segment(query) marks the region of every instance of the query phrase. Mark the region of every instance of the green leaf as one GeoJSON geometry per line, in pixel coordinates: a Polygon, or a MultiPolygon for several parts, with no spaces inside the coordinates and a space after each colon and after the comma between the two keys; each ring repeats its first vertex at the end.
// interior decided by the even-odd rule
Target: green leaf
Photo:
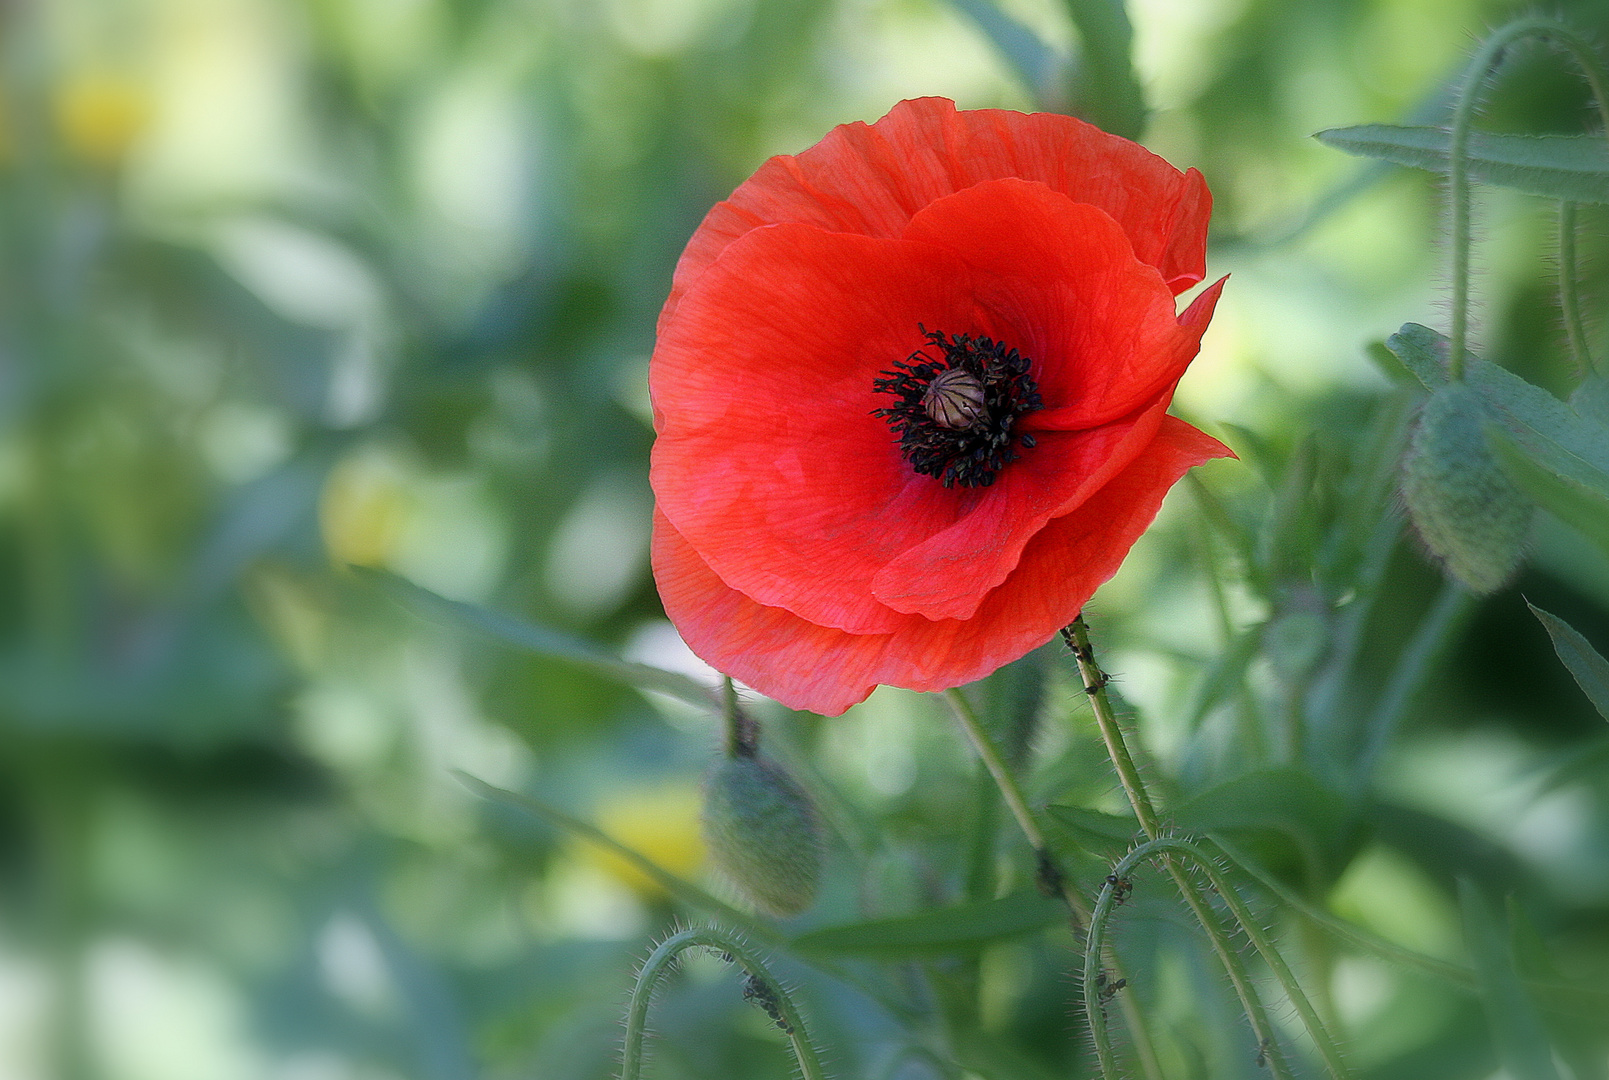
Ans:
{"type": "Polygon", "coordinates": [[[1060,96],[1060,82],[1065,78],[1069,63],[1067,58],[1047,45],[1029,28],[1007,14],[992,0],[951,0],[953,6],[969,16],[1039,101],[1049,104],[1060,96]]]}
{"type": "Polygon", "coordinates": [[[1577,478],[1583,474],[1591,476],[1589,471],[1571,469],[1568,458],[1545,449],[1540,452],[1547,464],[1526,452],[1515,438],[1494,427],[1488,431],[1488,440],[1495,458],[1505,473],[1525,495],[1609,552],[1609,474],[1596,474],[1603,478],[1595,483],[1577,478]]]}
{"type": "MultiPolygon", "coordinates": [[[[1471,132],[1468,143],[1467,172],[1472,179],[1554,199],[1601,204],[1609,202],[1609,148],[1601,135],[1523,135],[1471,132]]],[[[1313,137],[1344,152],[1444,174],[1448,171],[1450,132],[1441,127],[1374,124],[1322,131],[1313,137]]]]}
{"type": "Polygon", "coordinates": [[[1091,854],[1110,860],[1118,859],[1129,850],[1140,836],[1139,824],[1132,815],[1115,815],[1085,808],[1051,804],[1044,809],[1052,821],[1063,829],[1078,847],[1091,854]]]}
{"type": "Polygon", "coordinates": [[[1342,865],[1354,837],[1356,818],[1350,803],[1305,771],[1288,766],[1248,772],[1193,796],[1175,809],[1172,815],[1179,827],[1185,831],[1243,833],[1266,840],[1272,836],[1283,838],[1284,844],[1259,844],[1264,863],[1289,861],[1289,850],[1293,847],[1310,881],[1329,881],[1342,865]]]}
{"type": "Polygon", "coordinates": [[[1081,42],[1080,64],[1073,77],[1071,111],[1111,133],[1136,140],[1143,134],[1147,114],[1142,87],[1132,65],[1133,29],[1122,0],[1064,0],[1081,42]]]}
{"type": "Polygon", "coordinates": [[[1406,323],[1394,334],[1387,338],[1384,347],[1428,390],[1433,391],[1447,382],[1446,361],[1449,340],[1434,330],[1416,323],[1406,323]]]}
{"type": "Polygon", "coordinates": [[[1066,910],[1060,903],[1033,892],[1022,892],[1003,898],[962,904],[906,916],[866,921],[812,931],[795,938],[790,947],[803,954],[821,956],[852,956],[888,960],[970,953],[992,942],[1036,931],[1066,919],[1066,910]]]}
{"type": "Polygon", "coordinates": [[[643,689],[661,692],[700,708],[720,711],[720,702],[712,691],[687,675],[623,660],[587,642],[496,612],[441,596],[387,571],[355,566],[349,570],[406,607],[426,618],[471,629],[508,645],[534,654],[571,663],[600,675],[643,689]]]}
{"type": "Polygon", "coordinates": [[[1414,370],[1383,342],[1369,342],[1365,347],[1366,355],[1386,377],[1394,383],[1416,388],[1420,386],[1421,382],[1414,370]]]}
{"type": "Polygon", "coordinates": [[[1481,993],[1487,1008],[1493,1041],[1501,1059],[1515,1080],[1559,1080],[1548,1039],[1535,1007],[1515,969],[1507,939],[1485,901],[1468,879],[1459,878],[1458,888],[1464,919],[1466,941],[1479,981],[1481,993]]]}
{"type": "Polygon", "coordinates": [[[1527,602],[1530,609],[1548,632],[1559,657],[1598,711],[1605,719],[1609,719],[1609,661],[1594,649],[1587,639],[1563,620],[1527,602]]]}

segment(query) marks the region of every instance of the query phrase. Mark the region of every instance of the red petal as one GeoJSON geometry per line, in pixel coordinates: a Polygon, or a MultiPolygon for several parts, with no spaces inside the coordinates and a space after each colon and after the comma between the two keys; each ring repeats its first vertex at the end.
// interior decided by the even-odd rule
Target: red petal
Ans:
{"type": "Polygon", "coordinates": [[[1215,440],[1173,417],[1165,417],[1156,438],[1132,464],[1074,512],[1051,521],[1028,546],[1016,571],[986,599],[974,619],[933,621],[910,615],[888,633],[855,634],[816,625],[784,610],[759,604],[723,583],[661,513],[656,515],[653,551],[655,577],[668,614],[692,649],[709,663],[791,707],[834,716],[866,697],[879,682],[921,690],[941,690],[977,679],[1048,640],[1080,611],[1096,588],[1116,571],[1132,544],[1151,522],[1166,492],[1189,467],[1230,452],[1215,440]]]}
{"type": "Polygon", "coordinates": [[[661,336],[650,368],[651,391],[663,422],[653,450],[652,481],[661,509],[723,580],[761,604],[785,608],[813,623],[860,633],[889,631],[903,619],[873,598],[872,578],[893,558],[953,524],[981,495],[981,491],[949,490],[909,469],[888,426],[870,411],[890,400],[873,392],[873,379],[924,343],[918,326],[971,326],[977,323],[972,275],[953,255],[922,245],[782,225],[754,231],[733,244],[687,296],[661,336]]]}
{"type": "MultiPolygon", "coordinates": [[[[1110,216],[1096,207],[1072,201],[1041,184],[1009,179],[983,183],[929,205],[912,218],[904,238],[949,248],[978,270],[979,304],[997,315],[1008,343],[1036,362],[1033,372],[1048,409],[1025,420],[1027,430],[1088,428],[1129,415],[1177,383],[1198,350],[1206,319],[1179,320],[1174,299],[1155,268],[1135,259],[1128,237],[1110,216]]],[[[1210,317],[1215,291],[1204,312],[1210,317]]]]}
{"type": "Polygon", "coordinates": [[[1036,436],[1039,444],[1001,472],[987,497],[955,524],[893,558],[872,580],[875,598],[892,609],[933,619],[967,619],[973,617],[991,589],[1003,582],[1017,566],[1028,543],[1054,517],[1072,512],[1130,464],[1155,438],[1171,396],[1170,391],[1141,412],[1092,430],[1076,432],[1046,432],[1036,436]]]}
{"type": "Polygon", "coordinates": [[[1075,201],[1100,207],[1118,222],[1140,260],[1156,268],[1175,295],[1199,282],[1205,274],[1205,233],[1212,200],[1199,172],[1182,173],[1136,144],[1069,117],[998,110],[957,111],[948,99],[926,98],[901,102],[874,125],[855,123],[835,128],[815,146],[798,155],[771,158],[727,200],[712,209],[682,255],[660,323],[667,321],[683,294],[733,240],[764,224],[794,222],[869,236],[898,237],[911,217],[931,202],[985,181],[1014,177],[1040,182],[1075,201]]]}

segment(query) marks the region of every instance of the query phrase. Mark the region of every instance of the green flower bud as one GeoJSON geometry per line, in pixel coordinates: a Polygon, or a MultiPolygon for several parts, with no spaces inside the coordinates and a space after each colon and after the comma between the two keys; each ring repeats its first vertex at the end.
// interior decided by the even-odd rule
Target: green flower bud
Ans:
{"type": "Polygon", "coordinates": [[[705,839],[714,862],[756,907],[775,916],[794,915],[808,907],[817,893],[821,867],[821,844],[815,811],[806,793],[780,768],[746,753],[721,760],[707,777],[703,821],[705,839]]]}
{"type": "Polygon", "coordinates": [[[1424,407],[1405,456],[1401,489],[1412,521],[1424,543],[1454,577],[1476,593],[1490,593],[1503,585],[1519,567],[1534,507],[1501,470],[1489,448],[1484,428],[1492,420],[1474,392],[1464,383],[1450,383],[1435,390],[1424,407]]]}

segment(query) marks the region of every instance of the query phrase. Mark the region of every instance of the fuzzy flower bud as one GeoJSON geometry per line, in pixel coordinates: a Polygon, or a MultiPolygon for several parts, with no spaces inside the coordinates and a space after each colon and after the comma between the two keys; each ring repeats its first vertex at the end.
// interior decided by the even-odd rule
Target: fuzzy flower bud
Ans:
{"type": "Polygon", "coordinates": [[[818,889],[821,865],[821,844],[815,810],[805,792],[780,768],[749,754],[742,753],[719,761],[706,780],[703,822],[706,843],[717,866],[757,908],[776,916],[796,915],[810,905],[818,889]]]}
{"type": "Polygon", "coordinates": [[[1443,561],[1450,574],[1476,593],[1492,593],[1510,578],[1521,561],[1533,511],[1532,504],[1504,474],[1489,449],[1484,429],[1491,419],[1475,393],[1464,383],[1450,383],[1435,390],[1425,405],[1404,460],[1402,492],[1414,526],[1430,551],[1443,561]]]}

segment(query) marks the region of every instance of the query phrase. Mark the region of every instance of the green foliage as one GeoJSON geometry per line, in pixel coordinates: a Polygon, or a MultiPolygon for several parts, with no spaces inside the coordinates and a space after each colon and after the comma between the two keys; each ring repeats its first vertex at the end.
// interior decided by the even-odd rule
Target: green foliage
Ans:
{"type": "MultiPolygon", "coordinates": [[[[1080,993],[1093,989],[1118,1070],[1146,1078],[1263,1076],[1245,1001],[1310,1030],[1332,1023],[1358,1075],[1443,1080],[1543,1068],[1548,1043],[1581,1079],[1609,1061],[1609,953],[1602,940],[1603,737],[1511,591],[1478,602],[1441,584],[1401,538],[1394,491],[1412,409],[1445,382],[1445,338],[1410,323],[1384,352],[1394,389],[1351,367],[1355,343],[1422,299],[1438,211],[1425,175],[1346,174],[1306,133],[1373,113],[1443,123],[1450,65],[1497,9],[1459,0],[1411,18],[1385,0],[1185,6],[962,0],[639,0],[533,5],[514,0],[103,5],[70,0],[0,12],[0,469],[0,978],[20,1005],[0,1018],[0,1068],[92,1080],[317,1072],[430,1080],[476,1075],[598,1080],[613,1073],[633,962],[658,956],[649,1077],[783,1080],[800,1066],[766,1001],[830,1050],[840,1076],[1042,1078],[1092,1075],[1080,993]],[[1209,268],[1234,276],[1177,407],[1242,455],[1194,473],[1089,613],[1117,715],[1167,835],[1109,881],[1145,838],[1114,776],[1074,663],[1055,642],[966,692],[1044,834],[1039,853],[937,701],[887,690],[833,722],[747,699],[773,754],[819,807],[823,849],[816,900],[786,928],[729,904],[699,841],[697,780],[718,740],[719,703],[663,621],[647,566],[650,426],[642,370],[678,252],[701,216],[769,155],[929,92],[975,107],[1073,109],[1208,177],[1217,206],[1209,268]],[[689,919],[728,927],[773,988],[750,992],[709,942],[669,962],[689,919]],[[1457,952],[1460,873],[1510,910],[1465,912],[1472,966],[1457,952]],[[1107,918],[1090,985],[1078,986],[1083,919],[1106,896],[1107,918]],[[1211,903],[1194,912],[1165,855],[1211,903]],[[1070,902],[1046,899],[1046,853],[1070,902]]],[[[1545,520],[1516,587],[1575,626],[1544,620],[1564,665],[1602,709],[1605,380],[1576,380],[1593,358],[1558,347],[1552,270],[1522,221],[1488,250],[1489,329],[1464,378],[1496,421],[1484,430],[1507,476],[1581,536],[1545,520]]],[[[1583,308],[1602,308],[1604,151],[1576,136],[1474,135],[1471,176],[1579,201],[1583,308]]],[[[1579,131],[1585,99],[1552,57],[1518,50],[1486,121],[1504,131],[1579,131]]],[[[1343,1072],[1317,1042],[1274,1022],[1270,1049],[1298,1076],[1343,1072]]],[[[1378,156],[1441,169],[1447,138],[1410,134],[1378,156]]],[[[1589,318],[1586,354],[1609,355],[1589,318]]]]}
{"type": "Polygon", "coordinates": [[[1605,719],[1609,719],[1609,660],[1604,659],[1581,634],[1557,617],[1533,605],[1528,604],[1531,611],[1546,629],[1561,660],[1597,710],[1605,719]]]}
{"type": "MultiPolygon", "coordinates": [[[[1524,135],[1472,132],[1468,150],[1469,175],[1475,180],[1549,198],[1600,204],[1609,203],[1609,145],[1599,135],[1524,135]]],[[[1348,153],[1440,173],[1448,172],[1450,132],[1441,127],[1371,124],[1317,132],[1315,139],[1348,153]]]]}
{"type": "Polygon", "coordinates": [[[1482,994],[1496,1045],[1506,1069],[1519,1080],[1558,1080],[1548,1037],[1535,1008],[1516,973],[1508,939],[1476,887],[1467,880],[1459,880],[1459,893],[1466,939],[1482,989],[1482,994]]]}
{"type": "Polygon", "coordinates": [[[790,947],[804,954],[869,958],[883,961],[961,955],[976,952],[989,945],[1046,928],[1065,920],[1065,908],[1035,892],[1022,892],[1007,897],[936,908],[916,914],[820,928],[793,939],[790,947]]]}

